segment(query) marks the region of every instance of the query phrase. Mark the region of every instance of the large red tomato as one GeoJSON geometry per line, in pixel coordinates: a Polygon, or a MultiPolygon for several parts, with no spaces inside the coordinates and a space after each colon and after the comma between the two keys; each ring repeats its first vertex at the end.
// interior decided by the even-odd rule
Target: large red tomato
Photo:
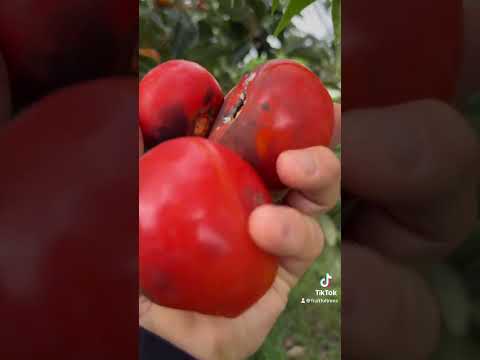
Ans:
{"type": "Polygon", "coordinates": [[[433,0],[372,0],[366,1],[348,0],[342,2],[342,108],[346,110],[358,108],[393,105],[409,101],[427,98],[433,98],[450,102],[454,96],[462,53],[463,35],[463,13],[462,0],[452,0],[440,2],[433,0]]]}
{"type": "Polygon", "coordinates": [[[141,158],[139,172],[139,240],[140,286],[143,293],[153,301],[161,305],[215,315],[234,317],[240,314],[260,298],[272,284],[277,270],[277,260],[256,246],[250,236],[248,229],[248,216],[258,206],[271,201],[268,191],[252,168],[235,154],[222,146],[199,137],[173,139],[159,145],[141,158]]]}
{"type": "Polygon", "coordinates": [[[77,82],[130,71],[132,55],[138,51],[135,47],[138,40],[138,0],[71,0],[67,1],[57,0],[0,1],[0,51],[4,54],[10,74],[14,102],[17,108],[57,88],[77,82]]]}
{"type": "Polygon", "coordinates": [[[245,75],[239,84],[228,93],[210,135],[211,140],[226,145],[251,163],[269,187],[273,189],[281,189],[282,185],[276,171],[276,162],[279,155],[284,151],[320,145],[329,146],[332,137],[334,124],[334,109],[332,99],[319,78],[302,64],[289,60],[274,60],[266,63],[251,73],[245,75]]]}
{"type": "Polygon", "coordinates": [[[137,138],[133,135],[137,125],[137,79],[118,79],[96,81],[62,90],[44,99],[19,116],[10,126],[0,133],[0,165],[2,170],[0,192],[0,316],[0,358],[21,360],[38,358],[86,360],[135,359],[138,355],[137,336],[138,332],[137,217],[138,190],[137,169],[137,138]]]}
{"type": "Polygon", "coordinates": [[[196,63],[184,60],[172,60],[161,64],[154,68],[141,80],[139,92],[139,120],[146,146],[150,148],[163,141],[182,136],[206,136],[223,102],[223,93],[220,86],[214,77],[204,68],[196,63]]]}

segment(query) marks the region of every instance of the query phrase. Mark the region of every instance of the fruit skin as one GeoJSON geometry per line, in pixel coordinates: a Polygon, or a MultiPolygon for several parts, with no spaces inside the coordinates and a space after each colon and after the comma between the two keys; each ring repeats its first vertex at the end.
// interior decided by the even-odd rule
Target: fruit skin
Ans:
{"type": "Polygon", "coordinates": [[[168,141],[157,146],[140,159],[139,174],[139,240],[140,288],[148,298],[160,305],[218,316],[236,317],[258,300],[272,285],[277,269],[277,259],[257,247],[249,235],[248,220],[250,213],[259,205],[272,202],[269,193],[252,168],[234,153],[220,145],[199,137],[188,137],[168,141]]]}
{"type": "Polygon", "coordinates": [[[277,190],[283,188],[276,171],[276,160],[283,151],[321,145],[328,146],[331,141],[334,125],[334,109],[332,99],[319,78],[303,65],[289,60],[274,60],[266,63],[251,73],[244,76],[240,82],[226,97],[209,138],[230,148],[251,164],[270,188],[277,190]],[[235,111],[239,111],[236,116],[232,116],[235,111]]]}
{"type": "Polygon", "coordinates": [[[444,1],[440,7],[435,0],[413,0],[393,1],[375,0],[367,2],[350,0],[342,3],[342,107],[344,111],[353,109],[394,105],[410,101],[431,98],[451,102],[454,96],[463,52],[463,6],[461,0],[444,1]]]}
{"type": "Polygon", "coordinates": [[[33,0],[12,1],[0,1],[0,50],[3,54],[7,63],[12,84],[12,97],[16,109],[24,106],[56,89],[81,81],[118,74],[130,74],[132,55],[138,51],[135,47],[138,37],[138,1],[130,0],[73,0],[69,1],[53,0],[39,1],[33,0]]]}
{"type": "Polygon", "coordinates": [[[138,358],[138,310],[138,243],[137,206],[138,202],[137,141],[133,134],[137,126],[138,82],[136,78],[114,78],[71,87],[52,94],[19,115],[17,119],[0,132],[0,165],[2,169],[0,192],[0,316],[5,326],[0,326],[1,357],[8,359],[34,359],[40,354],[52,359],[122,359],[129,360],[138,358]]]}
{"type": "Polygon", "coordinates": [[[178,137],[195,135],[206,136],[223,102],[223,92],[217,81],[207,70],[196,63],[184,60],[171,60],[159,65],[146,74],[140,83],[139,96],[139,120],[146,147],[150,148],[163,141],[178,137]]]}

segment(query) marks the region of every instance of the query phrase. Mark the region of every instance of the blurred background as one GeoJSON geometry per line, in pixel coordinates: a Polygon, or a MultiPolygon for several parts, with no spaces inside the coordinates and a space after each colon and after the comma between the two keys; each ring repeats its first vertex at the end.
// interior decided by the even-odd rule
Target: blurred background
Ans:
{"type": "Polygon", "coordinates": [[[281,1],[274,7],[272,0],[223,0],[219,1],[201,0],[140,0],[140,75],[142,76],[158,62],[174,58],[190,59],[199,63],[211,71],[226,91],[233,87],[243,73],[250,70],[268,59],[281,58],[289,58],[302,62],[318,74],[324,83],[338,99],[340,87],[340,57],[338,36],[336,37],[331,13],[332,1],[328,0],[307,1],[303,0],[290,2],[298,5],[286,7],[292,17],[282,17],[285,10],[281,1]],[[279,25],[287,25],[284,31],[274,35],[279,25]],[[310,5],[302,9],[308,2],[310,5]]]}
{"type": "MultiPolygon", "coordinates": [[[[177,58],[192,60],[207,68],[217,79],[226,93],[236,84],[243,74],[270,59],[287,58],[296,60],[306,65],[319,76],[336,102],[341,102],[340,31],[340,0],[295,0],[291,1],[251,0],[140,0],[140,19],[139,72],[141,77],[158,63],[177,58]]],[[[331,213],[318,219],[324,229],[328,244],[324,252],[292,293],[287,309],[262,347],[251,359],[276,359],[333,360],[340,359],[340,309],[341,305],[340,202],[331,213]],[[338,291],[338,303],[326,304],[312,304],[302,303],[303,298],[316,298],[315,289],[321,289],[319,282],[328,273],[334,277],[331,289],[338,291]]],[[[336,150],[340,157],[340,147],[336,150]]]]}

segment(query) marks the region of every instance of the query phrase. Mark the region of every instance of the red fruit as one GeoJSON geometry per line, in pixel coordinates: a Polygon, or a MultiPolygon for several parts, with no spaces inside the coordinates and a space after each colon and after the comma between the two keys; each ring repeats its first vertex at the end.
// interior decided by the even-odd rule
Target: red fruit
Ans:
{"type": "Polygon", "coordinates": [[[149,72],[141,81],[139,93],[139,119],[146,146],[150,148],[165,140],[188,135],[206,136],[223,102],[223,94],[219,84],[207,70],[195,63],[183,60],[172,60],[159,65],[149,72]]]}
{"type": "Polygon", "coordinates": [[[303,65],[289,60],[275,60],[266,63],[253,72],[244,76],[240,83],[227,95],[210,135],[211,140],[226,145],[252,164],[270,188],[279,190],[282,186],[276,171],[276,160],[283,151],[320,145],[329,146],[332,137],[334,124],[334,111],[332,99],[318,77],[303,65]]]}
{"type": "Polygon", "coordinates": [[[342,2],[342,83],[344,84],[342,94],[342,110],[358,108],[387,106],[425,98],[434,98],[449,102],[453,98],[462,55],[463,33],[463,5],[461,0],[443,1],[441,7],[436,0],[411,0],[393,1],[375,0],[367,2],[351,0],[342,2]]]}
{"type": "Polygon", "coordinates": [[[130,0],[72,0],[68,1],[56,0],[24,0],[20,1],[0,1],[0,51],[4,54],[10,74],[14,104],[18,107],[27,104],[53,90],[76,82],[121,73],[130,73],[132,55],[138,51],[135,47],[138,37],[138,1],[130,0]]]}
{"type": "Polygon", "coordinates": [[[271,201],[268,191],[250,166],[230,150],[199,137],[174,139],[159,145],[140,159],[139,232],[140,287],[145,295],[160,305],[208,314],[231,317],[237,316],[253,304],[270,288],[276,274],[277,264],[275,258],[258,248],[249,235],[248,220],[250,213],[258,206],[271,201]]]}
{"type": "Polygon", "coordinates": [[[10,126],[0,132],[0,165],[2,169],[0,193],[0,316],[1,357],[5,359],[33,359],[41,355],[51,359],[135,359],[138,355],[138,312],[136,307],[138,298],[138,245],[136,239],[138,235],[137,218],[138,191],[136,139],[133,135],[136,127],[138,80],[118,78],[93,82],[62,90],[45,98],[20,115],[10,126]]]}

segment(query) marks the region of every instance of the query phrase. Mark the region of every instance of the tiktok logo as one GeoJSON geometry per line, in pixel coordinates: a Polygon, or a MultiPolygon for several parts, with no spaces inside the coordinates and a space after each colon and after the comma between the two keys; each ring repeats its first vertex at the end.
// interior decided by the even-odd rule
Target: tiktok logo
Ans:
{"type": "Polygon", "coordinates": [[[303,304],[338,304],[338,294],[337,289],[329,289],[332,285],[333,275],[326,273],[324,277],[320,279],[319,283],[323,289],[315,289],[315,297],[307,298],[302,297],[301,302],[303,304]]]}
{"type": "Polygon", "coordinates": [[[326,273],[326,276],[320,280],[320,284],[323,288],[327,288],[331,286],[331,280],[334,278],[328,273],[326,273]]]}

